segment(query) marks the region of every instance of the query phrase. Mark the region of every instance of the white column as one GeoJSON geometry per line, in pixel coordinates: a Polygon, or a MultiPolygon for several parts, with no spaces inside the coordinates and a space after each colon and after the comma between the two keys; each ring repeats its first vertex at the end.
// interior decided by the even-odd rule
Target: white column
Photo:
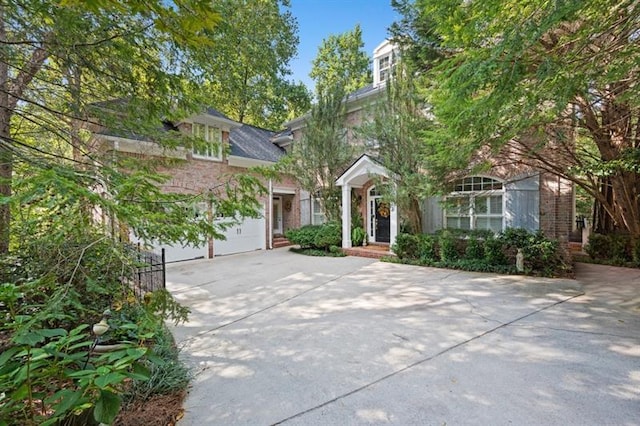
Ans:
{"type": "Polygon", "coordinates": [[[351,189],[350,185],[346,184],[342,187],[342,248],[352,248],[351,235],[351,189]]]}
{"type": "Polygon", "coordinates": [[[268,238],[268,249],[273,249],[273,233],[272,229],[273,217],[273,184],[272,179],[269,179],[268,186],[269,197],[268,202],[268,214],[265,219],[266,225],[266,230],[268,238]]]}
{"type": "Polygon", "coordinates": [[[391,203],[390,206],[390,249],[395,242],[397,236],[399,231],[398,210],[396,203],[391,203]]]}

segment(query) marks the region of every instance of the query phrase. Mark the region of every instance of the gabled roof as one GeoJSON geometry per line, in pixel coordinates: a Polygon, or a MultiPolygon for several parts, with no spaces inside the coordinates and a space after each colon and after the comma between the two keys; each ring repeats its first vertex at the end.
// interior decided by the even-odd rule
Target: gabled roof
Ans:
{"type": "Polygon", "coordinates": [[[357,188],[361,187],[375,176],[389,177],[392,174],[384,166],[367,154],[363,154],[336,179],[336,186],[342,186],[349,185],[357,188]]]}
{"type": "Polygon", "coordinates": [[[243,126],[231,130],[230,135],[230,141],[231,155],[240,157],[272,162],[276,162],[286,153],[283,149],[275,145],[271,139],[277,134],[271,131],[246,124],[241,125],[243,126]]]}

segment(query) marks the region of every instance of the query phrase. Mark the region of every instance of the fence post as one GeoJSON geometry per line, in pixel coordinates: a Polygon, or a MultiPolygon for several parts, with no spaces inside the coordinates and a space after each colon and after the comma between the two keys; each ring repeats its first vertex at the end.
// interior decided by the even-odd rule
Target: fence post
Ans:
{"type": "Polygon", "coordinates": [[[162,248],[161,250],[162,264],[162,288],[165,289],[166,289],[166,272],[165,253],[165,248],[162,248]]]}

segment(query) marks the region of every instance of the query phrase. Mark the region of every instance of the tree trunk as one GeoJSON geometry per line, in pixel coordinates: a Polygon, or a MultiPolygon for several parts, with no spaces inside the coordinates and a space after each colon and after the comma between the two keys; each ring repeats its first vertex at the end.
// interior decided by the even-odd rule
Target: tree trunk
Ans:
{"type": "MultiPolygon", "coordinates": [[[[0,61],[0,198],[7,200],[11,195],[11,182],[13,170],[13,154],[11,150],[12,145],[10,131],[10,123],[11,113],[9,107],[9,74],[8,61],[5,59],[0,61]]],[[[9,249],[11,214],[10,207],[7,202],[0,202],[0,256],[7,254],[9,249]]],[[[4,6],[0,4],[0,42],[6,42],[6,31],[4,19],[4,6]]]]}

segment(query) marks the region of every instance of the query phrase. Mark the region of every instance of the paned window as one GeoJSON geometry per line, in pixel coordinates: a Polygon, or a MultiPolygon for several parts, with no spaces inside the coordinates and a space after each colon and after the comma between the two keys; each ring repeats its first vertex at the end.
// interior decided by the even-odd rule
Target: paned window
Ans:
{"type": "Polygon", "coordinates": [[[312,198],[312,224],[317,225],[324,224],[326,220],[325,216],[322,209],[320,200],[317,196],[312,198]]]}
{"type": "Polygon", "coordinates": [[[469,230],[474,229],[489,229],[496,233],[501,232],[503,228],[503,183],[497,180],[485,177],[474,177],[463,178],[454,185],[454,190],[447,199],[446,208],[446,227],[469,230]]]}
{"type": "Polygon", "coordinates": [[[196,141],[196,145],[193,150],[194,157],[207,159],[218,160],[222,160],[222,133],[220,129],[209,125],[198,123],[194,123],[192,126],[193,132],[193,136],[201,140],[196,141]]]}

